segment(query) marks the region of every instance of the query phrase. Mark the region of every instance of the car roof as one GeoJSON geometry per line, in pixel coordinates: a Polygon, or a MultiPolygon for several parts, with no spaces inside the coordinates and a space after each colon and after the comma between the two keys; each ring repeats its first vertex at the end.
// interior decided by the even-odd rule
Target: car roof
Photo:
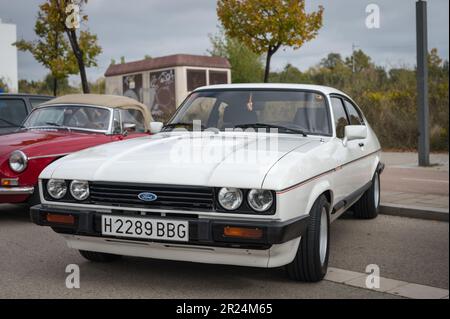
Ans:
{"type": "Polygon", "coordinates": [[[301,90],[306,90],[317,91],[322,93],[326,95],[334,94],[338,94],[346,96],[348,95],[343,92],[331,87],[318,85],[304,84],[292,84],[270,83],[248,83],[244,84],[231,84],[213,85],[201,87],[195,90],[194,92],[199,91],[215,89],[214,90],[239,89],[265,89],[270,90],[270,89],[301,90]]]}
{"type": "Polygon", "coordinates": [[[37,94],[18,93],[0,93],[0,97],[25,97],[42,98],[46,98],[53,99],[54,97],[55,96],[37,94]]]}
{"type": "Polygon", "coordinates": [[[139,109],[144,115],[146,124],[144,125],[148,126],[151,121],[153,121],[152,116],[147,106],[133,99],[123,96],[114,95],[94,94],[72,94],[59,97],[41,104],[37,107],[40,108],[50,106],[64,105],[71,104],[85,105],[100,106],[112,108],[135,109],[139,109]]]}

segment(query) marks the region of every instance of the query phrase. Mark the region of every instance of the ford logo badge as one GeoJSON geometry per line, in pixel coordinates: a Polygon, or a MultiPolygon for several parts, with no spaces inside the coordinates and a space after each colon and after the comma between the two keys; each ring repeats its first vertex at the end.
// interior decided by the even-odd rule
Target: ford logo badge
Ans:
{"type": "Polygon", "coordinates": [[[151,202],[156,200],[158,196],[152,193],[146,192],[144,193],[140,193],[138,196],[139,199],[146,202],[151,202]]]}

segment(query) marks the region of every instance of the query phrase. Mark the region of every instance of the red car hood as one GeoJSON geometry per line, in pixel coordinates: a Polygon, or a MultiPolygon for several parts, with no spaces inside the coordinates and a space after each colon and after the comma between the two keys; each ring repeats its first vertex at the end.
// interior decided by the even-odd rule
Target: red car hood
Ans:
{"type": "Polygon", "coordinates": [[[63,154],[70,153],[75,151],[107,142],[110,138],[102,134],[89,133],[71,132],[59,130],[50,131],[26,130],[21,132],[10,134],[0,136],[0,157],[5,156],[16,150],[21,150],[29,157],[50,155],[55,154],[63,154]]]}

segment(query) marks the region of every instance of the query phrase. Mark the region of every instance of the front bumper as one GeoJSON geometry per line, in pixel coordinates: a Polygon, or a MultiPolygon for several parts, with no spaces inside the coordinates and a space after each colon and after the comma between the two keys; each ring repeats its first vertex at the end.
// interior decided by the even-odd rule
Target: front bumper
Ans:
{"type": "Polygon", "coordinates": [[[0,187],[0,203],[6,203],[17,204],[27,202],[32,194],[34,194],[36,188],[32,187],[0,187]]]}
{"type": "Polygon", "coordinates": [[[34,187],[0,187],[0,195],[32,195],[34,192],[34,187]]]}
{"type": "MultiPolygon", "coordinates": [[[[189,222],[189,241],[182,244],[189,245],[197,245],[215,247],[223,247],[253,249],[269,249],[272,245],[276,245],[285,243],[302,236],[306,230],[308,224],[309,216],[307,215],[291,220],[283,222],[275,221],[245,221],[230,219],[219,219],[213,218],[209,219],[192,216],[172,215],[166,217],[156,216],[147,216],[149,218],[166,218],[172,220],[183,220],[189,222]],[[236,227],[257,228],[263,230],[263,235],[261,239],[231,238],[223,236],[224,227],[236,227]]],[[[34,223],[41,226],[49,226],[58,233],[69,235],[83,236],[127,240],[126,238],[110,237],[103,236],[101,233],[101,217],[103,213],[98,212],[87,209],[80,209],[47,207],[43,205],[38,205],[31,208],[31,218],[34,223]],[[48,214],[72,215],[75,221],[74,225],[69,225],[53,223],[48,222],[46,218],[48,214]]],[[[111,214],[121,216],[122,215],[146,218],[146,216],[137,215],[129,215],[131,212],[118,211],[111,214]]],[[[139,240],[146,242],[157,242],[168,243],[168,241],[148,240],[139,240]]],[[[129,240],[136,242],[136,239],[129,240]]],[[[175,244],[180,245],[179,241],[175,244]]]]}

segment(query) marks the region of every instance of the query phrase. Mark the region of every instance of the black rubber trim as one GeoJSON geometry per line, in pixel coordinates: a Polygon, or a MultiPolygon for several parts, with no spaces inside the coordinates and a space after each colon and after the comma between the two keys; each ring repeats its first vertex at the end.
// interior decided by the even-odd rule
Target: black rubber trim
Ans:
{"type": "Polygon", "coordinates": [[[372,183],[372,181],[369,182],[365,184],[365,185],[354,192],[352,193],[344,199],[334,205],[332,212],[332,214],[336,214],[335,213],[343,208],[347,209],[351,207],[357,199],[361,196],[371,187],[372,183]]]}
{"type": "MultiPolygon", "coordinates": [[[[281,244],[299,237],[303,235],[308,225],[309,215],[304,216],[284,222],[274,221],[242,221],[231,219],[201,219],[191,215],[186,216],[181,214],[177,215],[173,214],[164,217],[154,214],[146,217],[151,218],[179,220],[184,220],[189,222],[189,241],[182,244],[195,245],[202,245],[239,248],[266,249],[275,244],[281,244]],[[228,238],[223,236],[223,231],[225,227],[242,227],[254,229],[262,229],[263,235],[261,239],[228,238]]],[[[80,209],[47,207],[43,205],[38,205],[31,208],[30,212],[32,222],[41,226],[49,226],[55,231],[59,233],[108,238],[127,240],[120,237],[106,237],[101,235],[101,219],[102,213],[87,209],[80,209]],[[46,215],[49,213],[74,216],[76,221],[75,225],[67,225],[50,223],[46,221],[46,215]]],[[[146,218],[137,212],[125,212],[118,211],[111,214],[117,216],[129,216],[146,218]]],[[[152,242],[173,243],[180,245],[180,242],[176,242],[152,240],[152,242]]],[[[148,240],[132,239],[134,241],[140,241],[149,242],[148,240]]]]}

